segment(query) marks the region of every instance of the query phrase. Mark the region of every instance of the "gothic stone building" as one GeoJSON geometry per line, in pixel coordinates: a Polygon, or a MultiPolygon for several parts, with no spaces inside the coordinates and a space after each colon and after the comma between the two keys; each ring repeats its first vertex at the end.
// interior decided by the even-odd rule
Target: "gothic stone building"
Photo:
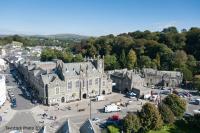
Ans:
{"type": "Polygon", "coordinates": [[[99,58],[95,59],[90,59],[85,62],[75,63],[64,63],[60,60],[56,60],[55,62],[51,62],[29,61],[21,60],[18,65],[18,70],[23,76],[25,80],[31,87],[31,88],[35,89],[37,93],[39,98],[44,102],[42,103],[49,105],[57,103],[70,102],[70,101],[79,100],[91,97],[94,97],[98,95],[110,94],[112,91],[112,81],[109,76],[104,73],[104,60],[99,58]]]}

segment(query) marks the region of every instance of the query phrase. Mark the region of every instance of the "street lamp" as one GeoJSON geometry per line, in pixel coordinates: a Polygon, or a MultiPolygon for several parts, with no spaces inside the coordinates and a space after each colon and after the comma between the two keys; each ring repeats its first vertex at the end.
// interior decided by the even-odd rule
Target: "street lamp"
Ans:
{"type": "Polygon", "coordinates": [[[92,107],[92,100],[94,99],[90,98],[90,104],[89,102],[90,108],[90,116],[89,117],[91,121],[91,119],[92,107]]]}

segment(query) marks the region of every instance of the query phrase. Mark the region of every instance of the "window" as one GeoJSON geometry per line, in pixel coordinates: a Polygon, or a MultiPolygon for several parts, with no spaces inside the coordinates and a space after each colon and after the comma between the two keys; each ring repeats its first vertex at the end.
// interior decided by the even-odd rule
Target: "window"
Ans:
{"type": "Polygon", "coordinates": [[[55,90],[56,90],[56,94],[59,94],[59,87],[56,87],[55,90]]]}
{"type": "Polygon", "coordinates": [[[98,78],[95,79],[95,83],[97,86],[98,82],[98,78]]]}
{"type": "Polygon", "coordinates": [[[105,86],[105,81],[103,81],[103,86],[105,86]]]}
{"type": "Polygon", "coordinates": [[[71,90],[72,88],[72,81],[69,81],[68,84],[68,90],[71,90]]]}
{"type": "Polygon", "coordinates": [[[92,85],[92,79],[89,80],[89,85],[92,85]]]}
{"type": "Polygon", "coordinates": [[[85,87],[85,81],[83,81],[83,87],[85,87]]]}
{"type": "Polygon", "coordinates": [[[76,88],[79,88],[80,86],[80,82],[78,81],[76,81],[76,88]]]}

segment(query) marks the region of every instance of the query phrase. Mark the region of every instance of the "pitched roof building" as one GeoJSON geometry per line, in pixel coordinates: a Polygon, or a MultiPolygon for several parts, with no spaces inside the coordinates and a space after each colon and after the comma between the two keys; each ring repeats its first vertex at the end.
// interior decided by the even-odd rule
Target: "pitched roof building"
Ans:
{"type": "Polygon", "coordinates": [[[31,61],[21,60],[17,66],[19,71],[23,76],[26,82],[28,82],[30,86],[36,90],[37,95],[41,100],[44,103],[49,105],[57,103],[68,102],[76,100],[80,100],[83,98],[87,98],[97,96],[97,95],[108,94],[112,92],[112,81],[109,76],[104,73],[104,60],[99,58],[95,59],[89,59],[85,62],[73,63],[64,63],[60,60],[56,60],[53,62],[49,62],[31,61]]]}

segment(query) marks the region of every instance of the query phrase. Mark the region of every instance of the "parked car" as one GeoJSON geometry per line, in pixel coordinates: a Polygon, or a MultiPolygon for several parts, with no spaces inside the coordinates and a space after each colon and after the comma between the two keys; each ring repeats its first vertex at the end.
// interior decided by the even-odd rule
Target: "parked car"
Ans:
{"type": "Polygon", "coordinates": [[[9,93],[8,93],[10,97],[14,97],[14,93],[10,91],[9,93]]]}
{"type": "Polygon", "coordinates": [[[33,99],[31,100],[33,104],[37,104],[37,100],[35,99],[33,99]]]}
{"type": "Polygon", "coordinates": [[[149,100],[152,101],[156,101],[159,97],[159,95],[152,95],[149,100]]]}
{"type": "Polygon", "coordinates": [[[11,91],[11,89],[7,89],[8,93],[12,92],[11,91]]]}
{"type": "Polygon", "coordinates": [[[190,113],[184,113],[183,117],[186,119],[191,117],[193,115],[190,113]]]}
{"type": "Polygon", "coordinates": [[[200,99],[192,99],[192,101],[191,99],[189,103],[195,105],[200,105],[200,99]]]}
{"type": "Polygon", "coordinates": [[[127,97],[132,98],[136,98],[137,94],[133,92],[128,92],[127,95],[127,97]]]}
{"type": "Polygon", "coordinates": [[[100,118],[96,117],[91,120],[94,122],[100,122],[100,118]]]}
{"type": "Polygon", "coordinates": [[[200,109],[196,109],[198,110],[193,110],[194,114],[200,114],[200,109]]]}
{"type": "Polygon", "coordinates": [[[170,91],[168,90],[164,90],[160,92],[162,93],[160,94],[169,95],[170,93],[170,91]]]}
{"type": "Polygon", "coordinates": [[[112,105],[105,105],[104,109],[105,113],[113,112],[117,112],[121,111],[121,108],[115,104],[110,104],[112,105]]]}

